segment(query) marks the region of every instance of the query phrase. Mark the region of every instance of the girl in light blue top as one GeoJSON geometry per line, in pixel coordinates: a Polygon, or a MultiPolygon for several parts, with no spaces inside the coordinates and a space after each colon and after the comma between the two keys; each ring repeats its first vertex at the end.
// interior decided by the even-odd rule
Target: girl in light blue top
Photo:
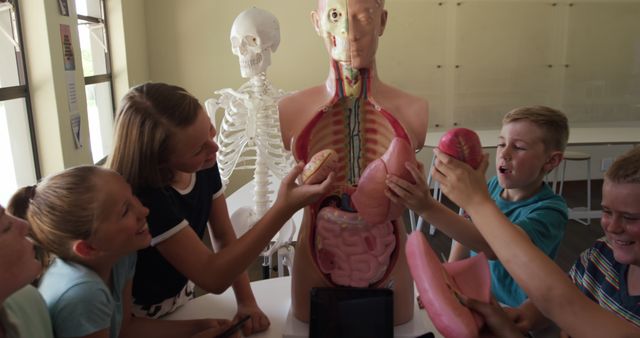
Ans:
{"type": "Polygon", "coordinates": [[[131,288],[136,261],[136,251],[149,245],[151,239],[146,222],[148,211],[132,193],[130,187],[121,176],[110,170],[92,166],[82,166],[69,169],[46,179],[36,187],[27,187],[20,190],[12,197],[13,210],[21,210],[23,214],[15,216],[26,218],[32,226],[32,235],[35,242],[54,258],[43,256],[43,260],[48,266],[40,281],[39,289],[46,302],[55,334],[57,338],[70,337],[213,337],[226,329],[230,324],[227,320],[206,319],[183,321],[158,320],[132,317],[131,312],[132,299],[131,288]]]}

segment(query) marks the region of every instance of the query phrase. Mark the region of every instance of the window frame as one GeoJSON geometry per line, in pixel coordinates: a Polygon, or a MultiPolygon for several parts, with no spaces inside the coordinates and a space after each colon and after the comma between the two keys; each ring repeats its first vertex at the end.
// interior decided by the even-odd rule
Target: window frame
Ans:
{"type": "Polygon", "coordinates": [[[18,75],[21,85],[5,87],[0,87],[0,101],[7,101],[17,99],[24,99],[29,129],[29,135],[31,143],[35,177],[39,181],[42,177],[35,129],[35,125],[29,88],[28,75],[28,71],[26,67],[26,63],[24,41],[22,30],[22,23],[19,0],[7,0],[12,6],[15,17],[16,31],[19,39],[20,51],[15,51],[18,68],[18,75]]]}
{"type": "MultiPolygon", "coordinates": [[[[79,28],[80,21],[82,21],[99,24],[102,24],[105,36],[105,43],[106,49],[104,57],[105,57],[106,73],[102,74],[86,76],[84,77],[85,87],[85,91],[87,86],[97,84],[108,83],[111,96],[111,116],[115,122],[116,108],[116,104],[112,72],[111,48],[109,38],[108,17],[107,17],[105,0],[98,0],[100,5],[100,11],[103,18],[88,15],[76,14],[79,28]]],[[[97,161],[93,158],[94,164],[99,164],[104,163],[108,154],[97,161]]]]}

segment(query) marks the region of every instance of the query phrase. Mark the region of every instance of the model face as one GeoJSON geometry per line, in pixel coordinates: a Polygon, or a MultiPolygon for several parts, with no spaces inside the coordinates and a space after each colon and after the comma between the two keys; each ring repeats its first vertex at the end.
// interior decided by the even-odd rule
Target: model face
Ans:
{"type": "Polygon", "coordinates": [[[216,153],[218,150],[218,146],[213,139],[216,135],[216,131],[204,109],[199,109],[198,116],[192,125],[178,131],[172,149],[172,154],[169,164],[172,169],[182,172],[189,173],[193,173],[202,169],[209,168],[215,165],[216,161],[216,153]]]}
{"type": "Polygon", "coordinates": [[[333,60],[344,63],[349,63],[352,67],[357,69],[368,68],[372,66],[377,48],[378,38],[383,33],[386,22],[386,12],[378,0],[319,0],[318,9],[313,15],[317,33],[324,38],[325,45],[333,60]]]}
{"type": "Polygon", "coordinates": [[[332,59],[339,62],[350,62],[348,32],[349,34],[347,6],[347,0],[320,0],[318,11],[313,13],[316,24],[317,33],[324,39],[325,46],[332,59]]]}
{"type": "Polygon", "coordinates": [[[386,13],[378,0],[349,0],[349,33],[350,43],[351,63],[353,67],[358,69],[371,67],[375,58],[375,54],[377,50],[379,36],[383,33],[386,22],[386,13]]]}
{"type": "Polygon", "coordinates": [[[148,246],[151,240],[151,236],[148,230],[146,218],[149,212],[133,194],[129,185],[120,175],[106,171],[100,179],[99,191],[103,192],[104,199],[100,204],[102,211],[101,218],[90,240],[91,245],[99,251],[115,257],[126,255],[148,246]]]}
{"type": "Polygon", "coordinates": [[[605,178],[603,186],[602,210],[601,225],[608,242],[613,250],[616,261],[623,264],[627,264],[640,265],[640,203],[640,183],[615,183],[605,178]]]}
{"type": "Polygon", "coordinates": [[[502,197],[508,200],[518,200],[532,196],[539,189],[544,173],[543,168],[550,155],[545,152],[545,147],[542,141],[544,136],[543,131],[533,123],[525,120],[521,120],[508,123],[502,127],[498,143],[496,157],[496,171],[500,185],[505,189],[502,197]]]}
{"type": "Polygon", "coordinates": [[[31,282],[38,276],[41,271],[41,264],[35,257],[35,253],[33,243],[27,238],[29,226],[27,222],[7,214],[3,206],[0,205],[0,271],[2,271],[2,277],[0,280],[0,295],[5,296],[10,294],[31,282]]]}

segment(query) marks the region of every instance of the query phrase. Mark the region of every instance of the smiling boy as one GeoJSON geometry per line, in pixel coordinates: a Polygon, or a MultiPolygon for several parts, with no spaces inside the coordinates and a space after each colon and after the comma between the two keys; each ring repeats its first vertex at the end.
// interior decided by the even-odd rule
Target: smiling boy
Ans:
{"type": "Polygon", "coordinates": [[[602,211],[601,224],[605,237],[595,242],[593,247],[583,252],[570,271],[570,275],[573,281],[586,296],[625,319],[640,327],[640,148],[636,147],[615,161],[605,175],[603,186],[602,211]]]}
{"type": "MultiPolygon", "coordinates": [[[[634,325],[636,329],[640,328],[640,202],[640,147],[636,147],[618,158],[605,174],[602,192],[602,207],[601,226],[605,236],[594,243],[592,247],[582,253],[569,272],[571,280],[581,293],[601,307],[634,325]]],[[[543,307],[557,308],[558,306],[527,300],[518,308],[510,310],[517,326],[522,332],[541,329],[550,324],[549,319],[545,318],[543,307]]],[[[571,306],[579,307],[583,314],[573,313],[572,318],[577,318],[592,325],[600,325],[603,331],[608,331],[608,336],[616,336],[611,325],[623,330],[618,324],[602,325],[599,321],[606,321],[606,316],[584,306],[573,305],[567,300],[563,301],[571,306]]],[[[546,313],[547,317],[554,320],[563,330],[571,330],[571,325],[561,325],[565,318],[555,316],[551,313],[546,313]]],[[[563,302],[555,297],[547,297],[557,302],[563,302]]]]}

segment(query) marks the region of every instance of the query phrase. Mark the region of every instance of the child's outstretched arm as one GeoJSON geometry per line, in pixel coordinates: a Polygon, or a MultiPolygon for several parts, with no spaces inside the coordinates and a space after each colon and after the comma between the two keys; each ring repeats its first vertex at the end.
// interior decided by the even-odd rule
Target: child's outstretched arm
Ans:
{"type": "Polygon", "coordinates": [[[479,252],[484,252],[490,260],[496,258],[491,248],[473,224],[468,220],[454,212],[446,206],[433,199],[426,181],[424,173],[424,167],[422,163],[415,164],[408,162],[404,164],[416,183],[414,184],[395,175],[388,175],[386,181],[388,189],[385,190],[386,196],[393,201],[402,204],[415,212],[427,222],[434,225],[451,238],[459,242],[465,246],[479,252]]]}
{"type": "MultiPolygon", "coordinates": [[[[245,271],[236,278],[232,285],[236,299],[237,307],[237,311],[233,321],[237,321],[249,315],[251,320],[246,321],[242,326],[243,335],[246,336],[267,330],[270,325],[270,321],[264,312],[260,309],[250,286],[249,274],[245,271]]],[[[209,228],[211,240],[215,251],[219,252],[233,243],[237,238],[230,219],[225,196],[220,196],[213,201],[209,217],[209,228]]]]}
{"type": "Polygon", "coordinates": [[[558,266],[533,244],[527,236],[516,228],[499,210],[488,194],[484,182],[483,173],[479,170],[474,171],[468,166],[436,150],[438,159],[432,176],[439,182],[444,194],[455,203],[465,209],[473,220],[475,225],[491,246],[498,258],[542,313],[573,337],[637,337],[640,333],[640,329],[601,307],[580,293],[568,277],[558,266]]]}
{"type": "MultiPolygon", "coordinates": [[[[287,220],[291,218],[296,211],[321,197],[329,192],[333,183],[334,174],[330,174],[328,178],[320,184],[310,185],[297,185],[296,179],[302,170],[304,164],[300,163],[294,167],[288,175],[282,180],[277,199],[272,206],[259,221],[242,236],[228,245],[218,253],[214,252],[207,247],[190,227],[185,227],[172,236],[157,245],[158,250],[177,270],[200,287],[210,292],[217,293],[222,293],[238,278],[257,257],[287,220]]],[[[222,217],[209,218],[210,223],[215,224],[219,219],[228,221],[228,213],[222,217]]]]}

